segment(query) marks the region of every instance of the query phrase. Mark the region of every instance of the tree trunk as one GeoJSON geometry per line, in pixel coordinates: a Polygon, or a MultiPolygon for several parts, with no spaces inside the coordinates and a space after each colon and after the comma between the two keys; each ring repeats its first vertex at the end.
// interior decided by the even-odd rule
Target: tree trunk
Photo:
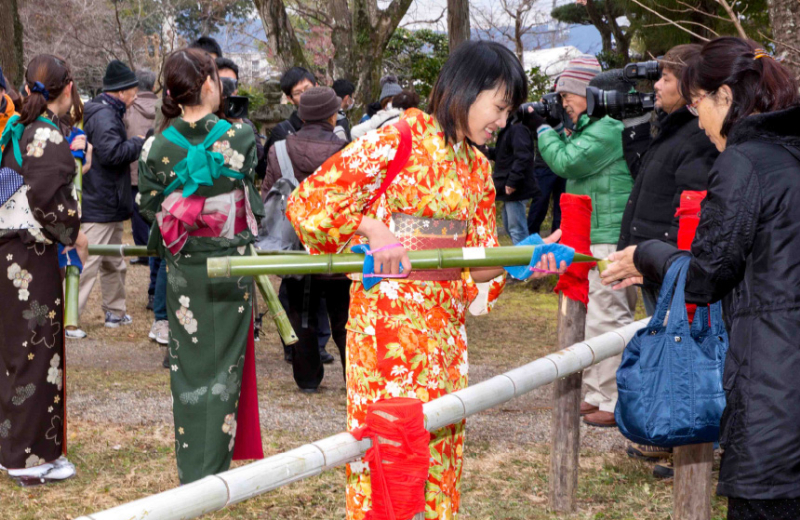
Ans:
{"type": "Polygon", "coordinates": [[[14,88],[19,88],[24,79],[23,30],[18,11],[17,0],[0,0],[0,36],[0,64],[6,77],[13,83],[14,88]]]}
{"type": "Polygon", "coordinates": [[[773,36],[778,54],[785,54],[784,64],[792,70],[796,76],[800,77],[800,30],[800,0],[769,0],[769,13],[773,36]]]}
{"type": "Polygon", "coordinates": [[[613,52],[612,39],[612,32],[608,25],[603,21],[603,17],[593,2],[593,0],[587,0],[586,5],[587,13],[592,23],[598,30],[601,36],[603,52],[608,53],[613,52]]]}
{"type": "Polygon", "coordinates": [[[448,26],[449,48],[451,54],[463,42],[469,40],[471,36],[470,30],[469,4],[468,0],[448,0],[447,4],[448,16],[448,26]]]}
{"type": "Polygon", "coordinates": [[[280,70],[284,71],[294,66],[302,66],[309,69],[302,47],[298,41],[293,28],[289,20],[283,0],[253,0],[267,35],[270,47],[280,70]]]}

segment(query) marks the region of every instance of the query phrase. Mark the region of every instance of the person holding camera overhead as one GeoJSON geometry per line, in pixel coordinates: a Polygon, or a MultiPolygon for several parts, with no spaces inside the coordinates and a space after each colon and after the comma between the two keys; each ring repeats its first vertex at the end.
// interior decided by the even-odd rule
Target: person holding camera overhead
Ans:
{"type": "MultiPolygon", "coordinates": [[[[586,91],[590,81],[602,71],[600,65],[594,56],[583,55],[572,60],[557,81],[556,91],[560,96],[566,115],[575,127],[571,132],[562,134],[553,129],[544,118],[530,108],[525,120],[529,127],[537,131],[540,154],[553,172],[567,180],[566,193],[591,196],[592,201],[591,254],[602,259],[615,251],[619,237],[622,214],[631,191],[633,181],[623,154],[622,143],[623,123],[609,117],[591,118],[585,113],[587,108],[586,91]]],[[[591,338],[633,322],[637,291],[631,286],[625,291],[611,291],[601,284],[598,271],[594,268],[589,274],[590,289],[587,310],[585,336],[591,338]]],[[[616,371],[621,359],[620,354],[584,370],[584,382],[589,389],[580,407],[585,423],[599,427],[612,427],[616,425],[614,414],[617,398],[616,371]]]]}

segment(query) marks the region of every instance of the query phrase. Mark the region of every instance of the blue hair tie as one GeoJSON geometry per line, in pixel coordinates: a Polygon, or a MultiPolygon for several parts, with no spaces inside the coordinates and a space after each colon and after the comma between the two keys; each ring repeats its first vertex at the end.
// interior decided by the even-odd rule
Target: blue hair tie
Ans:
{"type": "Polygon", "coordinates": [[[38,81],[36,81],[31,89],[31,93],[40,93],[44,97],[46,101],[49,101],[50,95],[48,91],[42,83],[38,81]]]}

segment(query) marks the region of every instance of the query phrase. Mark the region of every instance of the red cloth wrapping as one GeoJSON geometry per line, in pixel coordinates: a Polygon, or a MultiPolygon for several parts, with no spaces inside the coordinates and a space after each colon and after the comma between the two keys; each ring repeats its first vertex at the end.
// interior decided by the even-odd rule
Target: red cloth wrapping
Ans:
{"type": "Polygon", "coordinates": [[[428,476],[430,461],[430,433],[425,430],[422,401],[410,398],[395,398],[379,401],[368,406],[365,426],[350,432],[358,441],[368,436],[372,441],[372,446],[366,453],[364,460],[368,462],[371,476],[372,508],[364,520],[408,520],[417,513],[425,511],[425,486],[428,476]],[[396,420],[387,419],[383,414],[390,416],[396,420]]]}
{"type": "Polygon", "coordinates": [[[237,424],[233,456],[233,460],[264,459],[261,435],[258,404],[257,385],[255,365],[254,338],[254,326],[251,318],[243,369],[242,383],[237,414],[237,424]]]}
{"type": "MultiPolygon", "coordinates": [[[[560,204],[562,214],[561,227],[562,235],[560,243],[571,247],[578,253],[591,255],[591,220],[592,206],[591,197],[584,195],[575,195],[565,193],[561,195],[560,204]]],[[[564,274],[560,276],[554,292],[563,294],[574,301],[579,301],[587,305],[589,301],[589,290],[588,273],[595,263],[572,263],[564,274]]]]}
{"type": "MultiPolygon", "coordinates": [[[[687,190],[681,193],[680,204],[675,216],[679,217],[679,227],[677,241],[678,248],[682,250],[690,250],[700,219],[701,202],[706,197],[707,191],[695,191],[687,190]]],[[[696,310],[696,305],[692,304],[687,304],[687,314],[691,324],[696,310]]]]}

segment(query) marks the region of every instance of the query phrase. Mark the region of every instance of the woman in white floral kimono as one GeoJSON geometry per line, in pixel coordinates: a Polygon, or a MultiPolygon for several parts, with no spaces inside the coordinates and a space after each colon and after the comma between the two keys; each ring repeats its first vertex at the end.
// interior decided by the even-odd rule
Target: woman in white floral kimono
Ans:
{"type": "Polygon", "coordinates": [[[88,242],[80,230],[80,212],[72,181],[76,173],[75,163],[66,137],[70,129],[68,115],[73,105],[79,119],[81,106],[67,64],[55,56],[39,55],[27,67],[26,84],[29,93],[21,114],[10,119],[0,139],[3,152],[0,168],[0,296],[4,305],[0,315],[0,465],[8,470],[9,475],[23,485],[44,483],[67,478],[75,474],[75,467],[65,459],[66,439],[63,309],[62,281],[57,254],[57,244],[77,249],[82,259],[86,258],[88,242]]]}

